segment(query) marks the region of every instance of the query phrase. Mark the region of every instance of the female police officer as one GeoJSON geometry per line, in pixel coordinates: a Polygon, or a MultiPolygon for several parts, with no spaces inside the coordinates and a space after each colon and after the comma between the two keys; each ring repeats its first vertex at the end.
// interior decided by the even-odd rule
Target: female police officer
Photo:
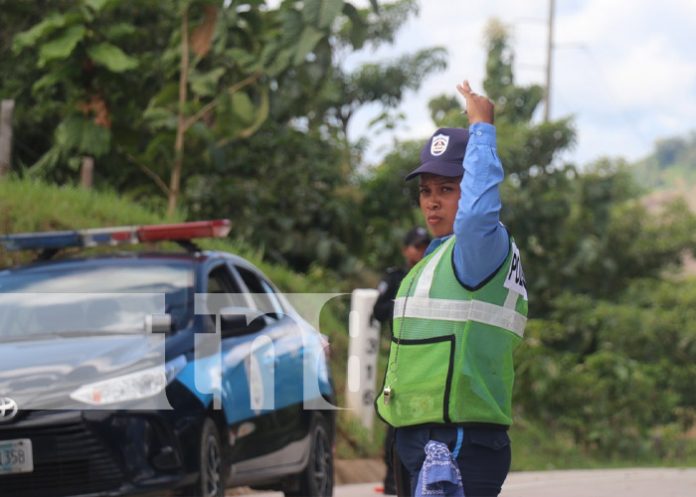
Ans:
{"type": "Polygon", "coordinates": [[[436,471],[420,471],[437,463],[426,459],[426,447],[431,440],[444,443],[455,459],[466,497],[498,496],[510,466],[510,442],[506,431],[511,423],[511,399],[514,376],[512,354],[522,337],[527,315],[527,294],[518,251],[513,240],[499,220],[501,205],[498,186],[505,176],[496,152],[493,103],[486,97],[473,93],[467,81],[456,87],[466,100],[470,129],[445,128],[437,130],[421,151],[420,166],[405,178],[419,177],[419,201],[421,210],[434,237],[423,260],[412,269],[401,284],[395,303],[393,336],[383,390],[376,400],[377,411],[385,421],[396,428],[396,451],[409,473],[414,495],[426,493],[418,485],[434,483],[428,480],[436,471]]]}

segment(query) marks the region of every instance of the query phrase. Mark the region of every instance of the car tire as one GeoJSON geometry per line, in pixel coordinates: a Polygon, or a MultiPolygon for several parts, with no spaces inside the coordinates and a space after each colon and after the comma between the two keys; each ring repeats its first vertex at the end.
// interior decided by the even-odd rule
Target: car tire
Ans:
{"type": "Polygon", "coordinates": [[[308,463],[303,472],[298,475],[293,489],[284,491],[285,497],[329,497],[333,496],[334,472],[332,438],[330,434],[329,424],[323,416],[316,416],[313,421],[310,431],[310,450],[308,463]]]}
{"type": "Polygon", "coordinates": [[[199,476],[194,484],[184,489],[180,495],[184,497],[224,497],[225,489],[225,467],[223,459],[220,434],[215,424],[212,419],[206,418],[202,425],[199,446],[199,476]]]}

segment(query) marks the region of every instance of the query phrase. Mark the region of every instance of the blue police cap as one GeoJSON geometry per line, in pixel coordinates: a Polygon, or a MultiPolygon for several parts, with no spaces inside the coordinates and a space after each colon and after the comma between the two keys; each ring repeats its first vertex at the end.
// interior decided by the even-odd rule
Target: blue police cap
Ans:
{"type": "Polygon", "coordinates": [[[408,174],[404,180],[409,180],[421,174],[428,173],[442,176],[455,177],[463,175],[463,161],[469,136],[468,130],[461,128],[439,128],[426,143],[421,151],[420,158],[420,166],[408,174]]]}

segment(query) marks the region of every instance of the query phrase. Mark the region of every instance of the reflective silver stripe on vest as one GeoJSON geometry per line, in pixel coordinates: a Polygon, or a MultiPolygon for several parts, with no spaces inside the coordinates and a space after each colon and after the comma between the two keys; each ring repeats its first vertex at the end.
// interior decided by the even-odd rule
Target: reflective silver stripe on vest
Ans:
{"type": "MultiPolygon", "coordinates": [[[[413,295],[416,297],[423,297],[427,298],[429,295],[433,280],[435,271],[442,257],[448,249],[448,246],[454,242],[455,237],[452,236],[442,244],[433,255],[418,277],[413,295]]],[[[394,314],[394,316],[399,316],[402,314],[394,314]]]]}
{"type": "Polygon", "coordinates": [[[410,296],[395,299],[394,318],[413,318],[464,322],[469,321],[474,321],[507,330],[523,338],[527,318],[513,309],[504,307],[478,300],[457,300],[410,296]]]}

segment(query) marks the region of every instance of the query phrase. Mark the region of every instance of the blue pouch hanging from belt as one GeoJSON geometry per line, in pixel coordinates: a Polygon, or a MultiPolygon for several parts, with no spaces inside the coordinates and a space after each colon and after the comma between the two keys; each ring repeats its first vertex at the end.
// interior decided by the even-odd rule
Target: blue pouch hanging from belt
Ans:
{"type": "Polygon", "coordinates": [[[431,440],[425,446],[426,457],[420,472],[414,495],[416,497],[465,497],[461,476],[456,460],[459,454],[463,440],[463,428],[457,428],[457,441],[454,449],[451,453],[449,448],[445,443],[431,440]]]}

